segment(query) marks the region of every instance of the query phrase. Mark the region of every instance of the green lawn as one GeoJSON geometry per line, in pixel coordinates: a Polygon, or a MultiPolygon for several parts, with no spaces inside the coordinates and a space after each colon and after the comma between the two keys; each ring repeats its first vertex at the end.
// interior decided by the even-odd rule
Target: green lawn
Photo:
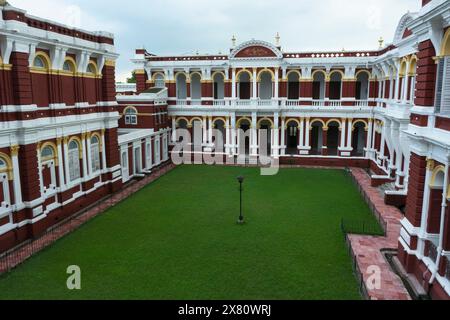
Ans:
{"type": "Polygon", "coordinates": [[[352,273],[351,261],[340,228],[340,219],[364,219],[371,222],[375,220],[350,179],[340,170],[284,169],[276,176],[260,176],[260,171],[255,168],[185,166],[177,168],[149,186],[34,257],[9,274],[0,277],[0,299],[360,299],[357,283],[352,273]],[[66,287],[66,270],[69,265],[79,265],[82,271],[82,291],[69,291],[66,287]],[[239,212],[239,196],[236,176],[245,175],[244,208],[247,224],[242,227],[236,224],[239,212]]]}

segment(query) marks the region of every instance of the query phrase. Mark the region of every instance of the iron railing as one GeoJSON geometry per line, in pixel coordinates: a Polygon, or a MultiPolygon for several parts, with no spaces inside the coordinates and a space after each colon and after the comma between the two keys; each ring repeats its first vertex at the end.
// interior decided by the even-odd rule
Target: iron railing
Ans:
{"type": "Polygon", "coordinates": [[[341,229],[344,234],[372,235],[373,236],[385,236],[385,233],[383,229],[377,221],[370,221],[353,219],[344,219],[344,217],[341,221],[341,229]]]}

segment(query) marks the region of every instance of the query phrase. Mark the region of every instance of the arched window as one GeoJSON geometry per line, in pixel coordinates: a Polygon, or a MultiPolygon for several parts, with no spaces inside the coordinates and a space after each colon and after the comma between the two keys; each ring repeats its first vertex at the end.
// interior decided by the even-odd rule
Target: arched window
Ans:
{"type": "Polygon", "coordinates": [[[56,173],[55,169],[56,165],[56,150],[51,144],[43,146],[40,152],[40,176],[41,192],[45,193],[56,189],[56,173]]]}
{"type": "Polygon", "coordinates": [[[52,147],[51,146],[47,146],[43,148],[41,152],[41,156],[42,160],[53,159],[54,157],[54,152],[52,147]]]}
{"type": "Polygon", "coordinates": [[[0,160],[0,172],[2,172],[6,171],[7,167],[6,163],[1,157],[0,160]]]}
{"type": "Polygon", "coordinates": [[[69,150],[68,161],[69,159],[69,177],[71,182],[76,180],[80,178],[81,177],[80,168],[80,148],[79,144],[76,140],[72,140],[69,144],[68,148],[69,150]]]}
{"type": "Polygon", "coordinates": [[[33,63],[33,67],[42,69],[46,69],[47,67],[47,65],[44,59],[40,56],[36,56],[33,63]]]}
{"type": "Polygon", "coordinates": [[[129,107],[125,109],[125,124],[128,125],[136,125],[138,124],[137,117],[137,111],[135,108],[129,107]]]}
{"type": "Polygon", "coordinates": [[[63,71],[69,72],[71,73],[75,73],[75,68],[74,64],[70,60],[66,60],[63,65],[63,71]]]}
{"type": "Polygon", "coordinates": [[[357,75],[356,90],[356,100],[367,100],[369,95],[369,74],[365,72],[361,72],[357,75]]]}
{"type": "Polygon", "coordinates": [[[331,74],[330,78],[330,82],[329,89],[330,87],[329,98],[331,100],[340,100],[341,98],[342,84],[342,76],[340,72],[335,72],[331,74]]]}
{"type": "Polygon", "coordinates": [[[158,88],[165,88],[165,82],[164,75],[160,74],[157,74],[155,77],[155,87],[158,88]]]}
{"type": "Polygon", "coordinates": [[[96,75],[97,73],[97,68],[93,62],[90,62],[87,67],[87,73],[92,75],[96,75]]]}
{"type": "Polygon", "coordinates": [[[93,173],[97,172],[101,170],[100,157],[100,142],[97,136],[93,136],[91,139],[90,144],[91,164],[92,171],[93,173]]]}

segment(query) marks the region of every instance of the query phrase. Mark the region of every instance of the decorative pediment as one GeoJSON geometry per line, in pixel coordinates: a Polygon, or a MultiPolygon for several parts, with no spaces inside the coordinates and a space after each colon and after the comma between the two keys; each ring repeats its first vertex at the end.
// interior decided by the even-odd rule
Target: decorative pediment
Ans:
{"type": "Polygon", "coordinates": [[[412,35],[412,31],[407,27],[410,22],[414,20],[414,18],[418,15],[415,13],[406,13],[401,19],[397,27],[394,38],[394,44],[399,42],[403,39],[411,35],[412,35]]]}
{"type": "Polygon", "coordinates": [[[253,40],[244,43],[235,48],[232,52],[230,56],[231,59],[281,59],[283,56],[280,50],[273,45],[267,42],[253,40]]]}

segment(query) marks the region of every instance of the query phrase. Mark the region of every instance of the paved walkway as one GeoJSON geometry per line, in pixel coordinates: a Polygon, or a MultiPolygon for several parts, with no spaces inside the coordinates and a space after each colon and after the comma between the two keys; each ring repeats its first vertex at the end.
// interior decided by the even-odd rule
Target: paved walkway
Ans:
{"type": "Polygon", "coordinates": [[[66,235],[72,232],[81,226],[86,222],[103,213],[108,209],[112,207],[159,178],[176,166],[171,163],[155,170],[151,174],[140,180],[132,181],[110,197],[105,199],[94,205],[86,211],[80,214],[74,216],[64,221],[50,229],[43,235],[37,239],[26,243],[7,254],[0,259],[0,274],[8,271],[14,268],[32,256],[66,235]]]}
{"type": "Polygon", "coordinates": [[[351,168],[352,175],[359,185],[361,190],[365,195],[368,200],[370,205],[375,207],[379,213],[381,218],[387,225],[386,237],[361,236],[357,235],[349,235],[348,240],[350,244],[358,266],[361,271],[365,283],[371,275],[367,271],[370,266],[376,266],[380,268],[381,272],[381,288],[371,290],[366,287],[369,299],[374,300],[409,300],[411,299],[401,280],[393,271],[381,252],[382,249],[397,249],[401,226],[400,221],[403,217],[401,211],[395,207],[386,205],[377,188],[371,187],[370,178],[365,169],[355,168],[351,168]]]}

